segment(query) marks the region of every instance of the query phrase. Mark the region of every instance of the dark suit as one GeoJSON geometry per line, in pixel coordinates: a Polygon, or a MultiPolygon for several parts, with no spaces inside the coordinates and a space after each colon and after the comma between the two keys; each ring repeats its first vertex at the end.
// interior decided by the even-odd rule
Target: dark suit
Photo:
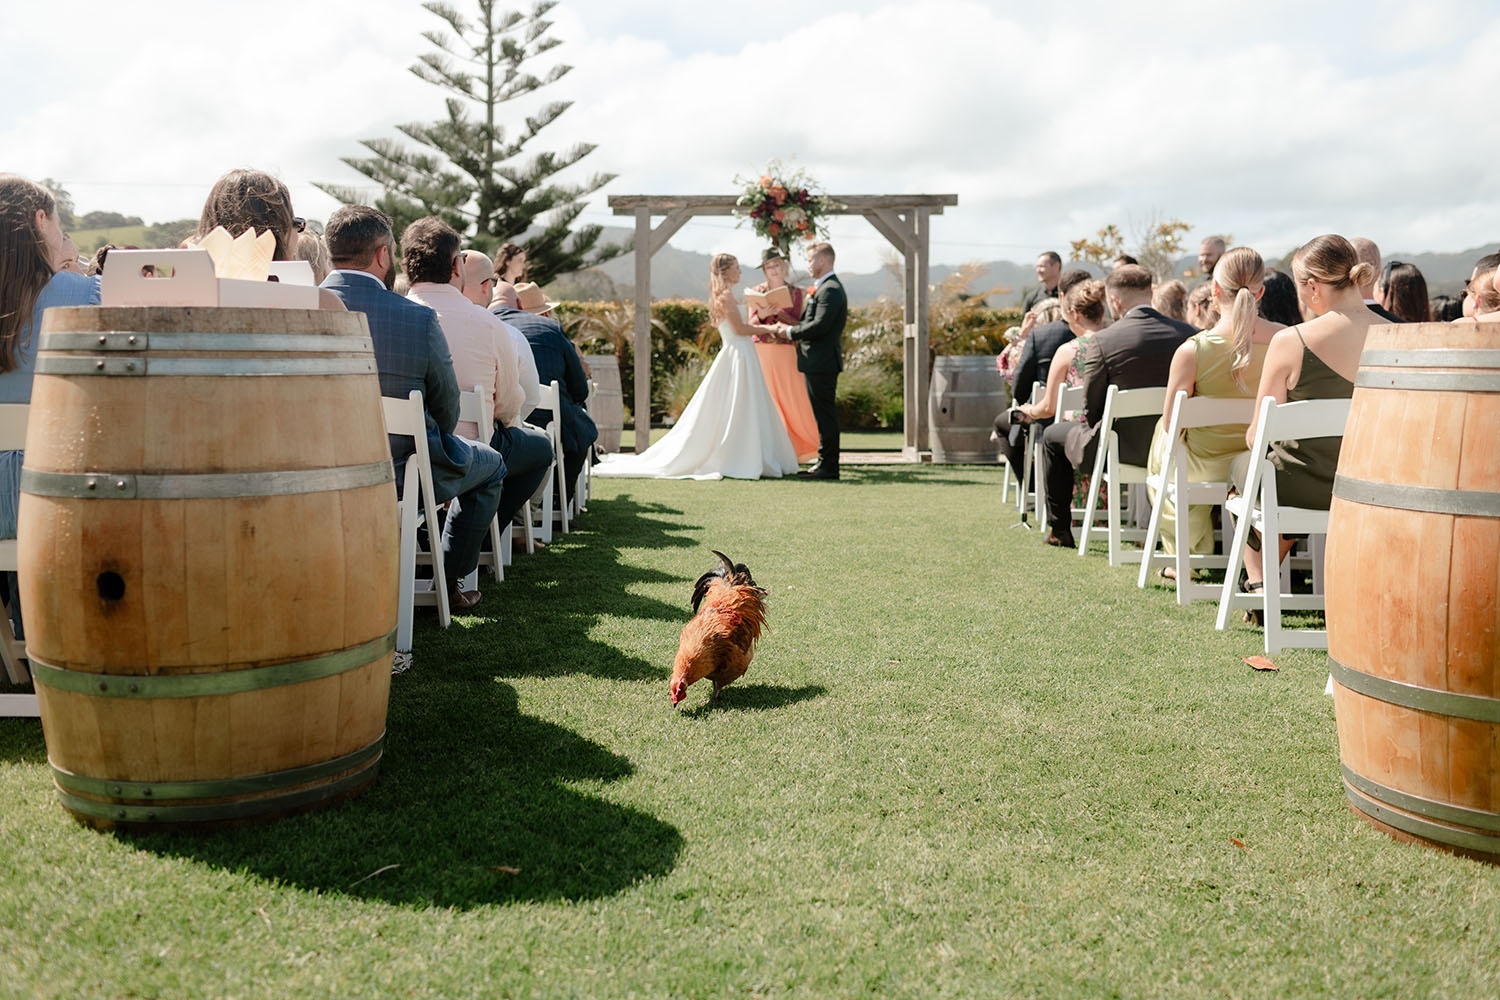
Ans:
{"type": "Polygon", "coordinates": [[[842,335],[847,319],[848,309],[846,293],[836,276],[830,273],[819,282],[814,293],[804,300],[801,322],[788,330],[788,335],[795,343],[798,351],[797,366],[803,374],[819,435],[819,469],[832,473],[838,473],[840,441],[836,396],[838,374],[842,371],[842,335]]]}
{"type": "Polygon", "coordinates": [[[1368,309],[1382,318],[1386,323],[1395,324],[1406,322],[1401,319],[1374,300],[1366,300],[1365,304],[1368,309]]]}
{"type": "MultiPolygon", "coordinates": [[[[544,386],[555,380],[560,384],[561,432],[566,480],[570,484],[575,483],[588,451],[598,438],[598,429],[584,407],[588,394],[588,380],[578,353],[556,320],[504,305],[496,305],[491,309],[495,314],[521,332],[531,346],[540,382],[544,386]]],[[[542,426],[548,422],[550,415],[538,409],[527,418],[528,422],[542,426]]]]}
{"type": "MultiPolygon", "coordinates": [[[[489,446],[457,437],[452,433],[458,418],[459,390],[449,351],[435,311],[391,292],[373,275],[341,270],[332,272],[321,285],[342,300],[347,309],[364,313],[369,324],[382,395],[405,400],[412,389],[422,390],[435,498],[440,503],[456,498],[458,510],[449,512],[442,537],[448,579],[455,582],[476,568],[480,545],[499,502],[505,469],[502,457],[489,446]]],[[[398,491],[403,486],[405,463],[416,447],[406,436],[390,437],[398,491]]]]}
{"type": "MultiPolygon", "coordinates": [[[[1068,421],[1047,428],[1042,437],[1045,456],[1048,520],[1054,534],[1065,539],[1071,535],[1071,505],[1076,469],[1091,467],[1096,455],[1098,430],[1110,384],[1126,389],[1166,386],[1173,352],[1197,331],[1193,326],[1166,317],[1149,306],[1135,306],[1111,326],[1094,335],[1084,346],[1084,422],[1068,421]]],[[[1145,466],[1156,419],[1153,415],[1115,422],[1121,462],[1145,466]]]]}
{"type": "MultiPolygon", "coordinates": [[[[1061,347],[1076,337],[1067,323],[1059,320],[1035,327],[1023,347],[1011,383],[1015,406],[1029,402],[1033,382],[1040,382],[1045,386],[1049,376],[1052,359],[1061,347]]],[[[1007,411],[995,417],[995,428],[1002,438],[1002,444],[1009,462],[1018,480],[1022,475],[1024,456],[1025,428],[1021,425],[1012,425],[1007,411]]],[[[1039,431],[1052,424],[1051,418],[1038,422],[1039,431]]]]}

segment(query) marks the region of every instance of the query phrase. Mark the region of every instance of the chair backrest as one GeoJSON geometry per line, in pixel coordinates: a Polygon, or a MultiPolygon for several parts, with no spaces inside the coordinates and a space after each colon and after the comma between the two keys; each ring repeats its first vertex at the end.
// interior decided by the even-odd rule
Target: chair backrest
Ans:
{"type": "Polygon", "coordinates": [[[1269,411],[1263,410],[1260,427],[1267,433],[1267,444],[1280,441],[1343,436],[1352,399],[1316,399],[1277,405],[1270,396],[1264,401],[1273,404],[1269,411]]]}
{"type": "Polygon", "coordinates": [[[493,432],[493,402],[487,388],[477,384],[472,391],[465,391],[460,393],[458,422],[474,422],[478,428],[478,437],[483,442],[488,443],[493,432]]]}
{"type": "Polygon", "coordinates": [[[412,390],[408,398],[382,397],[384,417],[387,435],[408,436],[425,442],[426,435],[425,414],[420,390],[412,390]]]}
{"type": "Polygon", "coordinates": [[[550,383],[539,386],[539,401],[536,408],[551,411],[553,423],[560,419],[560,386],[558,381],[554,380],[550,383]]]}
{"type": "Polygon", "coordinates": [[[1057,404],[1055,408],[1055,419],[1060,420],[1068,419],[1068,412],[1083,409],[1085,398],[1083,386],[1069,386],[1065,384],[1059,384],[1057,404]]]}
{"type": "Polygon", "coordinates": [[[1254,400],[1247,398],[1223,398],[1196,396],[1187,397],[1184,391],[1179,391],[1177,428],[1181,430],[1224,425],[1249,425],[1254,416],[1255,406],[1254,400]]]}
{"type": "Polygon", "coordinates": [[[1105,413],[1108,418],[1115,421],[1137,417],[1160,415],[1164,409],[1166,398],[1166,390],[1165,386],[1124,389],[1111,385],[1108,390],[1105,413]]]}
{"type": "Polygon", "coordinates": [[[28,423],[29,404],[23,403],[0,404],[0,450],[19,450],[24,449],[28,423]]]}
{"type": "Polygon", "coordinates": [[[1039,381],[1033,382],[1029,402],[1033,405],[1041,402],[1045,394],[1045,384],[1039,381]]]}

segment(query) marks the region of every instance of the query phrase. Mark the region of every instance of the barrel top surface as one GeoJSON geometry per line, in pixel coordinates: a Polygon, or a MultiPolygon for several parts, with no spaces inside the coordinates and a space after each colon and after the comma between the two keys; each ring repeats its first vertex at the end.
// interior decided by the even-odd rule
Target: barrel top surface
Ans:
{"type": "Polygon", "coordinates": [[[1428,323],[1377,325],[1371,327],[1363,350],[1401,350],[1405,351],[1475,349],[1500,349],[1500,322],[1481,322],[1472,324],[1428,323]]]}
{"type": "Polygon", "coordinates": [[[164,332],[322,334],[332,336],[370,336],[364,313],[330,310],[212,307],[96,307],[54,307],[44,313],[42,332],[158,331],[164,332]]]}

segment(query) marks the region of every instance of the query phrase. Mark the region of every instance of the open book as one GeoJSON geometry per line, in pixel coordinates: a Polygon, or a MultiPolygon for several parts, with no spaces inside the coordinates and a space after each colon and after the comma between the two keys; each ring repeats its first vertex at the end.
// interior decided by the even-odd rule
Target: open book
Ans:
{"type": "Polygon", "coordinates": [[[761,315],[770,315],[792,307],[792,296],[790,287],[785,285],[763,292],[746,289],[746,305],[761,315]]]}

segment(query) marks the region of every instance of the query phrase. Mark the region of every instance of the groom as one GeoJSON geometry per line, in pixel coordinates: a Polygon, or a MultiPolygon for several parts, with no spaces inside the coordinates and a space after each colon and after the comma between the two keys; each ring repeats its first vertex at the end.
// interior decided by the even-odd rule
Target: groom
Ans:
{"type": "Polygon", "coordinates": [[[833,248],[825,241],[809,245],[806,251],[812,276],[815,280],[814,291],[805,298],[800,324],[793,326],[783,324],[778,328],[797,345],[798,353],[797,367],[803,374],[819,435],[819,459],[812,468],[798,473],[801,478],[839,480],[839,430],[835,395],[838,375],[842,368],[842,334],[847,318],[847,299],[841,283],[833,272],[835,257],[833,248]]]}

